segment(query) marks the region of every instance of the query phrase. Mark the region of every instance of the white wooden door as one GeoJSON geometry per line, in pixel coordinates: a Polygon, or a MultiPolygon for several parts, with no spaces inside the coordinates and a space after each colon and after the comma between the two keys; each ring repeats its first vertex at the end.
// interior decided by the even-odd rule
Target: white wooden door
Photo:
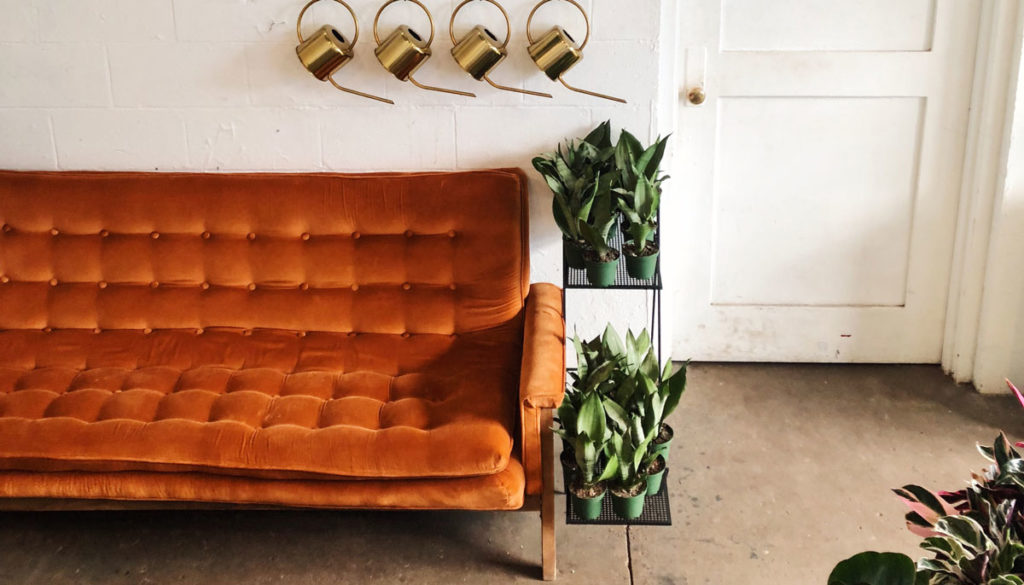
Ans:
{"type": "Polygon", "coordinates": [[[669,281],[675,359],[937,363],[940,358],[979,14],[979,0],[683,0],[680,4],[680,84],[675,164],[666,199],[665,261],[669,281]],[[687,102],[687,93],[702,82],[707,101],[697,107],[687,102]]]}

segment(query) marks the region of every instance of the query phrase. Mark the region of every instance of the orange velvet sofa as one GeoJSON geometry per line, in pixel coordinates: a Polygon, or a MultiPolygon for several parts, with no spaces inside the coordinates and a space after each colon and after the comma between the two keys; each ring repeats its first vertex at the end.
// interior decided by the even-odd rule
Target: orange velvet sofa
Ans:
{"type": "Polygon", "coordinates": [[[564,327],[560,289],[550,284],[530,284],[526,180],[518,169],[467,172],[399,174],[207,174],[40,172],[0,171],[0,509],[27,509],[228,505],[395,509],[540,510],[543,529],[544,577],[554,577],[554,528],[550,420],[564,390],[564,327]]]}

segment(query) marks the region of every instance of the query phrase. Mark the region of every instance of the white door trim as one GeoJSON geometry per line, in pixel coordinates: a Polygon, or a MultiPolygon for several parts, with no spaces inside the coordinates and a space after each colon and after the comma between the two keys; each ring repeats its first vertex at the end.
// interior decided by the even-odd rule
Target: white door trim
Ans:
{"type": "MultiPolygon", "coordinates": [[[[958,215],[955,249],[951,274],[942,360],[943,368],[961,382],[973,381],[981,392],[997,392],[1003,389],[1001,376],[1008,375],[1012,349],[1007,337],[1012,336],[1024,288],[1024,282],[1011,282],[1024,264],[1024,250],[1016,251],[1008,244],[1015,233],[1024,233],[1024,225],[1013,226],[1000,221],[1006,210],[1001,209],[1010,161],[1024,158],[1024,146],[1017,144],[1015,156],[1010,156],[1010,140],[1014,117],[1024,24],[1024,12],[1020,0],[995,0],[983,3],[979,30],[966,154],[958,215]]],[[[1013,162],[1016,167],[1024,166],[1023,162],[1013,162]]]]}

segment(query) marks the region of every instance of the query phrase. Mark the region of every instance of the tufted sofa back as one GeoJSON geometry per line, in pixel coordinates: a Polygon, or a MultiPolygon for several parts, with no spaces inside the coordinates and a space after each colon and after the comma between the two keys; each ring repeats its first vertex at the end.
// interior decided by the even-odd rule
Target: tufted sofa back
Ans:
{"type": "Polygon", "coordinates": [[[515,319],[522,309],[529,281],[526,181],[516,169],[446,173],[349,175],[330,174],[217,174],[0,172],[0,329],[143,330],[225,328],[406,334],[453,334],[487,329],[515,319]]]}

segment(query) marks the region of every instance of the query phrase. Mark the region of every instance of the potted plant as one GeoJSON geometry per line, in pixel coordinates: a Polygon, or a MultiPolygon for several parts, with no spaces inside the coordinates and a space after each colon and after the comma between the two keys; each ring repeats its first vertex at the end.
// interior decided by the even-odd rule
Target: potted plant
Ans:
{"type": "Polygon", "coordinates": [[[611,191],[606,182],[598,181],[596,185],[593,203],[588,220],[579,222],[580,232],[587,246],[584,250],[583,255],[588,282],[596,287],[607,287],[614,283],[620,252],[610,246],[609,235],[615,223],[617,215],[611,191]]]}
{"type": "Polygon", "coordinates": [[[669,177],[661,175],[660,167],[669,137],[660,138],[646,150],[633,135],[623,129],[615,149],[615,177],[613,190],[618,196],[617,205],[624,215],[620,228],[627,243],[623,246],[628,272],[632,277],[644,280],[651,280],[655,272],[659,250],[654,243],[654,233],[657,228],[657,219],[661,193],[661,183],[669,177]]]}
{"type": "MultiPolygon", "coordinates": [[[[617,385],[623,376],[621,363],[624,358],[624,350],[615,330],[609,325],[603,334],[589,341],[582,341],[578,335],[574,335],[573,343],[577,356],[577,369],[573,372],[562,403],[557,410],[559,426],[555,431],[562,438],[563,448],[561,456],[564,483],[568,492],[577,480],[594,492],[596,480],[591,480],[592,475],[605,469],[603,462],[603,448],[608,439],[608,435],[596,436],[597,429],[591,427],[587,433],[587,427],[580,424],[581,412],[587,425],[593,423],[592,415],[596,409],[592,403],[587,411],[583,406],[588,400],[601,402],[601,398],[617,385]],[[589,449],[592,444],[597,450],[597,459],[588,470],[584,462],[593,460],[592,454],[579,452],[580,447],[589,449]],[[583,434],[587,439],[580,439],[583,434]]],[[[575,508],[581,517],[599,513],[602,495],[588,502],[582,501],[588,499],[580,495],[575,508]]],[[[601,420],[607,430],[605,414],[601,403],[601,420]]],[[[607,477],[598,481],[606,481],[607,477]]]]}
{"type": "Polygon", "coordinates": [[[619,207],[628,222],[628,235],[622,251],[626,259],[627,274],[641,280],[652,280],[655,273],[660,250],[653,240],[653,235],[657,225],[656,219],[660,200],[660,194],[657,189],[646,177],[641,176],[638,180],[635,192],[631,198],[621,198],[618,202],[619,207]]]}
{"type": "Polygon", "coordinates": [[[623,130],[615,144],[615,177],[611,188],[618,197],[617,205],[623,212],[623,220],[620,226],[627,245],[622,247],[626,258],[626,266],[631,277],[642,280],[652,280],[657,262],[658,249],[654,244],[654,232],[657,227],[657,212],[662,196],[662,182],[669,178],[660,168],[670,136],[656,139],[646,150],[633,133],[623,130]]]}
{"type": "MultiPolygon", "coordinates": [[[[642,420],[644,433],[655,432],[651,458],[645,463],[658,465],[655,461],[659,454],[664,460],[667,469],[670,447],[675,432],[665,420],[677,409],[686,387],[687,363],[683,363],[674,373],[671,359],[660,367],[647,331],[643,330],[637,338],[628,330],[624,350],[624,365],[631,379],[618,385],[615,394],[612,398],[613,405],[605,404],[610,418],[621,428],[625,428],[628,412],[636,413],[642,420]]],[[[654,483],[654,494],[661,484],[654,483]]]]}
{"type": "MultiPolygon", "coordinates": [[[[858,554],[838,564],[829,576],[828,585],[1024,585],[1024,460],[1004,434],[999,434],[992,447],[977,447],[992,464],[985,472],[973,475],[967,487],[953,492],[934,492],[919,486],[909,485],[893,491],[911,508],[906,516],[907,528],[924,539],[920,547],[932,553],[931,558],[921,558],[916,565],[904,554],[867,552],[858,554]]],[[[1018,398],[1024,405],[1024,398],[1018,394],[1018,398]]]]}
{"type": "Polygon", "coordinates": [[[544,178],[553,194],[553,217],[563,235],[563,246],[566,262],[571,268],[584,269],[583,251],[586,246],[579,224],[589,219],[595,196],[602,187],[610,189],[613,178],[611,171],[615,149],[611,142],[610,122],[603,122],[582,140],[571,140],[566,142],[564,152],[561,144],[557,147],[556,152],[536,157],[532,161],[533,166],[544,178]]]}
{"type": "Polygon", "coordinates": [[[604,474],[613,476],[611,490],[613,511],[622,518],[630,521],[640,516],[643,512],[647,486],[641,470],[643,459],[647,456],[649,447],[653,438],[653,433],[646,436],[641,436],[642,431],[638,421],[635,417],[625,433],[612,432],[608,450],[608,462],[604,474]],[[609,474],[610,469],[613,473],[609,474]]]}
{"type": "Polygon", "coordinates": [[[591,392],[583,399],[578,411],[571,412],[567,409],[559,408],[560,420],[563,427],[555,431],[572,444],[576,465],[577,474],[565,488],[569,491],[572,506],[577,515],[586,520],[592,520],[599,517],[606,491],[605,481],[615,472],[614,467],[606,465],[602,474],[598,475],[599,459],[611,435],[606,424],[606,417],[601,399],[596,392],[591,392]],[[571,433],[568,429],[573,429],[575,433],[571,433]]]}

